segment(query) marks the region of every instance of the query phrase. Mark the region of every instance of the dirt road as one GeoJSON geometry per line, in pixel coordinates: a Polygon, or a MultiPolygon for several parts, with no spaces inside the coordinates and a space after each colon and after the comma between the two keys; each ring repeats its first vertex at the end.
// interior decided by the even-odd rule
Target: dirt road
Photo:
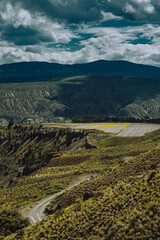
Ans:
{"type": "Polygon", "coordinates": [[[62,194],[66,191],[76,186],[85,181],[87,181],[91,179],[91,176],[87,176],[85,177],[84,177],[78,180],[73,184],[69,185],[68,187],[63,190],[48,197],[42,200],[36,205],[31,209],[27,217],[28,217],[31,223],[35,223],[41,220],[46,217],[45,213],[44,212],[46,207],[51,201],[53,199],[62,194]]]}

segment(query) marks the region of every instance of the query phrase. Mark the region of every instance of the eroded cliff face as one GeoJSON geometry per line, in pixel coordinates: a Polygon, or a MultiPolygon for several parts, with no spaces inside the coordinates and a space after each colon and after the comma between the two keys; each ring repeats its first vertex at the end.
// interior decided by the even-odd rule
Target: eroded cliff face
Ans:
{"type": "Polygon", "coordinates": [[[48,128],[40,126],[20,126],[14,125],[0,131],[0,172],[3,181],[1,183],[9,181],[15,177],[23,175],[28,175],[38,169],[47,165],[51,159],[57,156],[62,151],[69,151],[83,149],[87,149],[96,148],[96,141],[94,138],[94,131],[90,130],[67,129],[61,128],[48,128]]]}
{"type": "Polygon", "coordinates": [[[57,116],[58,109],[63,112],[65,107],[57,98],[59,92],[59,88],[56,84],[52,83],[45,84],[43,83],[34,83],[26,84],[20,83],[22,84],[0,84],[0,93],[1,97],[0,102],[0,111],[1,109],[0,118],[0,126],[6,126],[10,120],[16,123],[29,123],[33,124],[51,121],[57,121],[61,120],[57,116]]]}
{"type": "Polygon", "coordinates": [[[91,116],[131,116],[137,118],[160,118],[160,84],[159,80],[136,77],[118,76],[78,76],[69,78],[59,79],[55,81],[22,83],[6,84],[0,84],[0,126],[5,126],[9,121],[13,121],[16,124],[38,124],[50,122],[64,122],[64,119],[70,119],[74,116],[84,115],[91,116]]]}

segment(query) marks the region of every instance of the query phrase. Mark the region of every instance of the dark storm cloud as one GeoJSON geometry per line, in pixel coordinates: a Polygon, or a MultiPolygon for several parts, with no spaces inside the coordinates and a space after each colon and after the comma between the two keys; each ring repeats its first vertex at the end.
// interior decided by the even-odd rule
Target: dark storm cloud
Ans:
{"type": "MultiPolygon", "coordinates": [[[[59,42],[59,38],[63,42],[62,37],[57,37],[57,30],[52,28],[52,26],[47,24],[48,18],[53,24],[56,21],[67,23],[74,23],[75,26],[78,23],[82,23],[97,22],[102,19],[101,26],[108,27],[125,27],[126,21],[124,21],[122,26],[122,21],[115,20],[103,22],[102,18],[104,18],[104,13],[110,13],[116,16],[122,17],[122,19],[127,19],[139,24],[139,22],[160,22],[160,5],[157,0],[44,0],[1,0],[0,9],[0,23],[1,39],[7,41],[12,42],[16,45],[33,45],[38,44],[41,42],[59,42]],[[38,22],[38,18],[44,18],[46,22],[46,31],[45,26],[41,27],[41,23],[38,22]],[[11,4],[14,8],[9,10],[8,9],[4,17],[4,10],[6,10],[7,3],[11,4]],[[26,9],[25,24],[24,23],[24,18],[23,13],[19,14],[21,9],[26,9]],[[20,21],[19,26],[15,18],[16,15],[19,15],[20,21]],[[48,36],[48,32],[52,29],[52,34],[51,32],[48,36]],[[11,15],[10,20],[9,18],[10,14],[11,15]],[[8,18],[10,22],[7,22],[8,18]],[[13,17],[13,13],[15,16],[13,17]]],[[[66,42],[70,41],[68,36],[66,42]]],[[[133,24],[127,24],[133,26],[133,24]]]]}
{"type": "Polygon", "coordinates": [[[130,27],[128,26],[132,27],[137,26],[141,26],[145,24],[145,22],[135,22],[122,19],[113,19],[105,21],[104,21],[98,25],[100,26],[98,27],[112,27],[119,28],[130,27]]]}
{"type": "Polygon", "coordinates": [[[20,0],[14,1],[16,0],[11,0],[12,4],[16,4],[17,2],[21,3],[23,7],[31,11],[32,13],[39,12],[44,15],[45,15],[50,18],[56,20],[60,20],[71,23],[87,22],[100,20],[98,19],[102,18],[102,16],[100,6],[101,6],[97,0],[44,0],[31,0],[23,1],[25,0],[20,0]]]}
{"type": "Polygon", "coordinates": [[[6,27],[5,28],[1,34],[2,39],[9,42],[13,42],[16,45],[33,45],[38,44],[41,42],[51,42],[52,40],[52,38],[48,36],[43,35],[43,33],[38,31],[39,30],[35,30],[28,27],[20,26],[16,28],[14,26],[10,25],[6,27]]]}
{"type": "Polygon", "coordinates": [[[89,62],[101,59],[115,60],[122,59],[134,62],[153,65],[160,66],[160,59],[159,55],[160,49],[159,45],[160,37],[160,21],[160,7],[159,0],[0,0],[0,64],[21,61],[45,61],[71,64],[89,62]]]}
{"type": "Polygon", "coordinates": [[[106,11],[112,12],[114,15],[123,17],[124,18],[130,20],[137,21],[156,22],[160,22],[160,8],[159,1],[157,0],[112,0],[102,0],[104,9],[106,11]]]}
{"type": "Polygon", "coordinates": [[[23,7],[35,13],[38,12],[51,18],[51,19],[65,21],[65,22],[74,23],[86,22],[97,21],[102,19],[102,12],[106,12],[114,14],[115,16],[119,16],[129,20],[138,21],[156,22],[160,22],[160,7],[159,0],[44,0],[26,0],[28,1],[20,0],[11,0],[12,4],[14,4],[18,2],[22,4],[23,7]]]}

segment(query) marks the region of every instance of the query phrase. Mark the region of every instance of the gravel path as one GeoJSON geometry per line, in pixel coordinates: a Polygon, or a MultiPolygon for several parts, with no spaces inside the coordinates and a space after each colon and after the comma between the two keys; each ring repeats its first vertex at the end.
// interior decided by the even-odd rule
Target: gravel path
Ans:
{"type": "MultiPolygon", "coordinates": [[[[42,200],[36,205],[32,208],[26,216],[27,217],[28,217],[31,223],[35,223],[41,220],[46,217],[46,214],[44,212],[46,207],[51,201],[53,199],[62,194],[66,191],[76,186],[85,181],[87,181],[91,179],[91,176],[86,176],[81,179],[77,181],[73,184],[69,185],[68,187],[63,190],[48,197],[42,200]]],[[[23,213],[22,215],[24,215],[23,213]]]]}

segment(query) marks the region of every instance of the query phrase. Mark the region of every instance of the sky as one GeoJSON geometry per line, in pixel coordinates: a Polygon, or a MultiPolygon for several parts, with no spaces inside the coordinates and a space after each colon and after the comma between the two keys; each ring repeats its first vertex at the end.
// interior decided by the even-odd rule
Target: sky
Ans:
{"type": "Polygon", "coordinates": [[[109,60],[125,60],[137,63],[152,65],[160,67],[160,0],[0,0],[0,64],[4,64],[9,63],[25,61],[44,61],[65,64],[83,63],[90,62],[102,59],[109,60]]]}

